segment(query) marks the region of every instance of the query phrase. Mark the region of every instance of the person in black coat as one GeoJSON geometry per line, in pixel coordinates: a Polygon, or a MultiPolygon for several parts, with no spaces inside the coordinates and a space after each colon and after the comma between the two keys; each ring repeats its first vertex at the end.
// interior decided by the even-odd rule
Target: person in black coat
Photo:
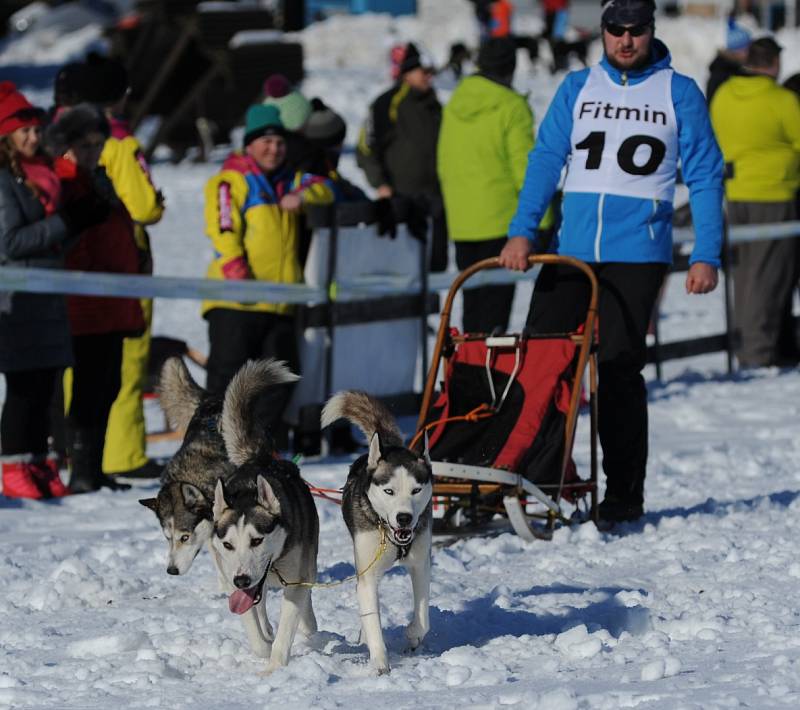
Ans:
{"type": "Polygon", "coordinates": [[[433,88],[434,63],[409,42],[400,54],[397,70],[398,80],[394,86],[376,99],[371,105],[366,123],[361,131],[357,147],[357,162],[380,199],[387,199],[397,196],[407,197],[431,216],[432,226],[431,271],[444,271],[447,267],[447,229],[436,166],[436,153],[442,110],[433,88]]]}
{"type": "MultiPolygon", "coordinates": [[[[18,292],[2,292],[0,296],[0,370],[6,379],[6,396],[0,417],[0,437],[3,495],[7,497],[42,498],[59,497],[68,493],[59,476],[56,462],[48,457],[48,410],[61,370],[72,363],[71,339],[64,296],[18,292]]],[[[60,207],[60,185],[49,161],[39,153],[42,113],[33,107],[11,82],[0,82],[0,267],[29,267],[59,269],[75,235],[96,219],[94,205],[87,202],[76,203],[67,210],[60,207]]]]}

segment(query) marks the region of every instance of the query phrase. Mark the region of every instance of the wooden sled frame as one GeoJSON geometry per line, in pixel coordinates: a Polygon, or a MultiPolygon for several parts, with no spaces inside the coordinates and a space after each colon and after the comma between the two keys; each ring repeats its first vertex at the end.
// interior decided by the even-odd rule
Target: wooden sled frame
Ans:
{"type": "MultiPolygon", "coordinates": [[[[570,266],[582,272],[591,285],[591,295],[585,318],[579,332],[549,334],[545,337],[569,339],[578,345],[578,353],[566,421],[559,483],[537,486],[515,472],[492,468],[433,461],[435,505],[444,504],[447,518],[464,510],[481,511],[493,518],[493,513],[505,514],[516,533],[528,540],[550,537],[556,523],[566,521],[559,504],[567,491],[589,494],[590,502],[587,518],[597,523],[597,344],[596,325],[598,301],[598,281],[592,269],[584,262],[571,257],[552,255],[532,255],[528,257],[529,266],[552,264],[570,266]],[[582,382],[588,366],[590,426],[590,475],[588,480],[566,484],[579,413],[582,382]],[[534,505],[536,510],[528,511],[534,505]]],[[[501,268],[497,257],[480,261],[461,272],[450,287],[441,312],[439,329],[424,389],[415,439],[421,436],[433,397],[439,368],[448,356],[444,354],[446,342],[463,342],[450,337],[450,319],[455,296],[469,278],[483,270],[501,268]]],[[[449,528],[436,518],[434,532],[448,534],[466,531],[459,526],[449,528]]]]}

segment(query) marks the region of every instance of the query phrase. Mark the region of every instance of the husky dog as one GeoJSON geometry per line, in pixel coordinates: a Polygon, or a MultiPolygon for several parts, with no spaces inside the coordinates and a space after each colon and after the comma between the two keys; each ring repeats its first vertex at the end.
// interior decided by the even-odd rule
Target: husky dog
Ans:
{"type": "Polygon", "coordinates": [[[305,635],[313,634],[317,628],[312,606],[310,585],[315,582],[319,531],[317,511],[311,494],[294,463],[274,458],[272,443],[263,425],[253,418],[255,401],[263,391],[263,383],[273,380],[276,365],[283,365],[275,362],[251,361],[238,372],[226,390],[222,412],[221,427],[228,457],[238,467],[232,477],[216,483],[213,506],[213,532],[211,546],[222,582],[228,587],[230,611],[241,615],[250,644],[256,654],[269,659],[268,673],[287,663],[297,627],[305,635]],[[264,585],[278,587],[286,582],[277,632],[274,636],[266,612],[264,585]]]}
{"type": "Polygon", "coordinates": [[[342,504],[343,517],[353,540],[355,565],[358,575],[357,592],[362,625],[362,637],[367,643],[371,663],[380,674],[388,673],[389,667],[379,614],[378,586],[382,576],[397,560],[408,568],[412,580],[414,616],[405,633],[412,649],[416,648],[429,630],[429,597],[431,557],[432,511],[432,471],[427,453],[421,458],[403,446],[403,438],[392,415],[379,401],[363,392],[347,391],[333,396],[323,408],[322,427],[344,417],[360,428],[369,442],[369,452],[352,463],[344,489],[342,504]],[[381,542],[388,540],[388,550],[378,558],[381,542]]]}
{"type": "Polygon", "coordinates": [[[140,503],[155,512],[169,545],[167,572],[173,575],[185,574],[206,542],[210,541],[212,530],[212,509],[216,480],[230,476],[235,467],[228,459],[219,426],[222,409],[222,398],[210,395],[194,381],[181,357],[167,359],[162,368],[159,385],[160,402],[169,423],[174,429],[186,431],[182,445],[166,466],[161,479],[161,487],[156,498],[141,499],[140,503]]]}

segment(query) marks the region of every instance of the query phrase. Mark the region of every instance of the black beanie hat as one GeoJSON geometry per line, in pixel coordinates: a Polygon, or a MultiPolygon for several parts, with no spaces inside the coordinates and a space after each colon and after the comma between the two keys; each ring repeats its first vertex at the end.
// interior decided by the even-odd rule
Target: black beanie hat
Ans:
{"type": "Polygon", "coordinates": [[[100,105],[107,105],[114,104],[122,98],[129,88],[129,80],[127,71],[122,63],[116,59],[105,57],[95,52],[90,52],[86,59],[86,70],[88,77],[88,83],[86,95],[82,99],[86,101],[100,105]]]}
{"type": "Polygon", "coordinates": [[[403,58],[399,65],[400,75],[422,66],[422,59],[419,51],[415,44],[409,42],[406,46],[403,58]]]}
{"type": "Polygon", "coordinates": [[[626,25],[644,25],[653,22],[656,7],[654,0],[601,0],[601,22],[605,24],[626,25]]]}
{"type": "Polygon", "coordinates": [[[54,157],[60,156],[67,152],[72,144],[92,132],[99,132],[107,138],[110,134],[110,128],[108,122],[102,112],[93,104],[83,103],[71,108],[65,109],[45,131],[44,141],[47,151],[54,157]]]}
{"type": "Polygon", "coordinates": [[[82,62],[71,62],[60,68],[56,76],[54,84],[54,103],[56,107],[68,107],[73,106],[86,100],[86,95],[89,90],[89,85],[91,81],[86,64],[82,62]]]}
{"type": "Polygon", "coordinates": [[[312,111],[302,131],[307,139],[324,147],[341,145],[345,139],[347,127],[342,117],[330,108],[318,97],[311,100],[312,111]]]}
{"type": "Polygon", "coordinates": [[[480,47],[477,62],[480,72],[499,77],[513,76],[516,66],[516,46],[513,40],[507,37],[500,38],[491,38],[480,47]]]}

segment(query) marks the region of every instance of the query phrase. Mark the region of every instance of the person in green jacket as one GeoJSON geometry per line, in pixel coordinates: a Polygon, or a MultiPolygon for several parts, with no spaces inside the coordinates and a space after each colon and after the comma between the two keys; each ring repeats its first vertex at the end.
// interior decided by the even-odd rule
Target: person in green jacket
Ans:
{"type": "MultiPolygon", "coordinates": [[[[444,110],[437,151],[437,168],[443,196],[450,239],[455,242],[456,263],[460,271],[485,258],[498,256],[506,242],[508,226],[515,212],[527,165],[528,155],[534,144],[533,115],[525,97],[510,88],[516,65],[516,49],[512,39],[495,37],[482,45],[478,58],[479,73],[461,80],[444,110]]],[[[465,289],[463,295],[463,328],[465,332],[490,333],[496,328],[507,330],[514,296],[514,284],[465,289]]]]}
{"type": "MultiPolygon", "coordinates": [[[[779,223],[796,219],[795,195],[800,185],[800,101],[793,92],[776,84],[780,69],[780,47],[770,36],[752,42],[744,67],[745,75],[732,77],[718,89],[710,105],[711,121],[726,164],[726,190],[728,221],[732,225],[779,223]]],[[[740,335],[736,351],[740,367],[784,366],[798,364],[798,353],[783,351],[781,335],[787,311],[786,305],[796,284],[800,251],[796,239],[775,239],[749,242],[737,245],[733,268],[735,321],[740,335]]]]}

